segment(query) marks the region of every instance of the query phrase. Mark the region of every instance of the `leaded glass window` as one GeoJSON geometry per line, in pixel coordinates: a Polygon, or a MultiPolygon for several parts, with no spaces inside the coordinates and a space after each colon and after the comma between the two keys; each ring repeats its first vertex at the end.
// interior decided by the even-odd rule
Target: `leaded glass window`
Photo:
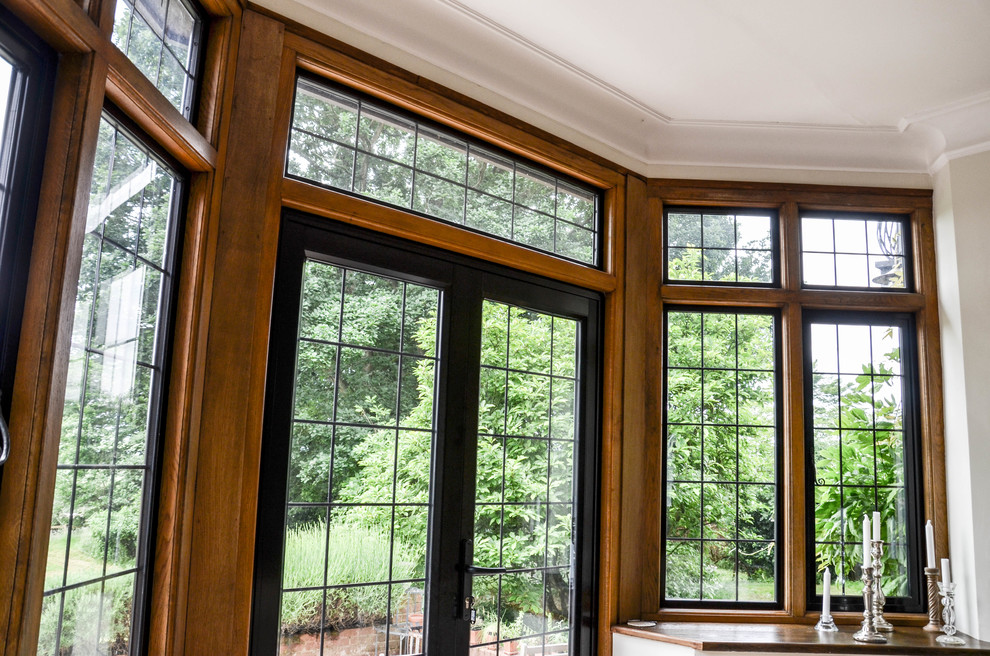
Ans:
{"type": "Polygon", "coordinates": [[[105,114],[100,126],[75,308],[53,505],[38,654],[128,653],[142,629],[149,554],[148,536],[164,380],[167,309],[173,283],[177,212],[182,184],[178,174],[105,114]]]}
{"type": "Polygon", "coordinates": [[[812,313],[806,320],[805,331],[808,353],[805,364],[809,388],[807,417],[813,476],[813,547],[817,560],[817,593],[821,594],[821,574],[827,566],[833,573],[833,593],[836,597],[861,595],[862,517],[880,511],[882,524],[881,538],[886,542],[882,584],[885,593],[894,605],[896,597],[908,597],[914,577],[909,571],[908,532],[917,535],[918,521],[911,499],[916,481],[912,411],[909,390],[914,383],[910,350],[910,322],[900,315],[826,315],[812,313]]]}
{"type": "Polygon", "coordinates": [[[808,213],[802,216],[801,226],[803,282],[805,286],[852,288],[910,289],[910,277],[906,223],[902,217],[879,215],[857,215],[808,213]]]}
{"type": "Polygon", "coordinates": [[[665,210],[665,279],[672,282],[773,285],[777,282],[776,241],[776,213],[765,210],[740,210],[685,208],[670,208],[665,210]]]}
{"type": "Polygon", "coordinates": [[[340,629],[366,629],[351,646],[356,653],[416,654],[422,652],[426,595],[427,534],[431,504],[431,465],[435,435],[434,406],[440,293],[437,289],[311,260],[305,263],[298,335],[281,588],[280,643],[284,649],[310,638],[320,653],[331,648],[340,629]]]}
{"type": "Polygon", "coordinates": [[[286,171],[288,175],[369,198],[585,264],[600,265],[599,192],[475,142],[448,129],[436,128],[389,108],[319,82],[300,77],[297,85],[286,171]]]}
{"type": "Polygon", "coordinates": [[[722,602],[772,604],[780,602],[778,568],[779,555],[778,460],[780,413],[778,385],[777,320],[773,314],[710,310],[670,310],[666,312],[666,409],[665,413],[664,570],[663,595],[667,602],[722,602]]]}
{"type": "Polygon", "coordinates": [[[197,74],[203,21],[198,9],[187,0],[117,0],[114,24],[111,40],[163,94],[184,117],[190,118],[197,74]]]}

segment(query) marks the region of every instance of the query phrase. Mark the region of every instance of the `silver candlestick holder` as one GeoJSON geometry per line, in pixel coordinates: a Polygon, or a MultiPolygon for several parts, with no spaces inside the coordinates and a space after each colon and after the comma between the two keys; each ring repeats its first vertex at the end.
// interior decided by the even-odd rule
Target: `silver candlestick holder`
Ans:
{"type": "Polygon", "coordinates": [[[924,571],[927,583],[928,607],[929,623],[923,627],[923,631],[932,632],[941,632],[942,628],[939,611],[939,603],[938,579],[939,569],[926,567],[924,571]]]}
{"type": "Polygon", "coordinates": [[[939,583],[939,592],[942,597],[943,602],[942,621],[942,627],[943,635],[938,636],[936,640],[939,644],[946,645],[964,645],[965,641],[956,635],[954,601],[954,597],[955,583],[939,583]]]}
{"type": "Polygon", "coordinates": [[[818,622],[814,627],[816,631],[823,632],[838,632],[838,629],[831,614],[822,614],[818,622]]]}
{"type": "Polygon", "coordinates": [[[863,591],[864,601],[864,618],[860,630],[853,635],[854,640],[865,643],[887,643],[887,638],[877,631],[875,623],[874,606],[874,587],[875,583],[874,574],[874,568],[864,564],[862,578],[864,585],[863,591]]]}
{"type": "Polygon", "coordinates": [[[883,612],[886,600],[885,595],[882,589],[882,580],[884,545],[884,540],[873,540],[871,543],[871,555],[873,560],[875,592],[873,597],[874,619],[876,630],[880,632],[893,632],[894,628],[884,617],[883,612]]]}

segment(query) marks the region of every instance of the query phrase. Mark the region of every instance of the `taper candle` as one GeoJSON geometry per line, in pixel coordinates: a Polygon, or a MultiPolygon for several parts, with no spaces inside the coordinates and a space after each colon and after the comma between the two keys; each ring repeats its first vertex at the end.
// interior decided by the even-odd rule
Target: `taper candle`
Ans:
{"type": "Polygon", "coordinates": [[[881,515],[879,511],[874,511],[872,521],[872,538],[875,542],[881,540],[881,515]]]}
{"type": "Polygon", "coordinates": [[[864,570],[871,565],[870,534],[871,530],[869,517],[864,513],[862,526],[863,530],[862,538],[863,564],[864,570]]]}
{"type": "Polygon", "coordinates": [[[827,566],[824,574],[823,597],[821,617],[826,618],[830,616],[830,593],[831,577],[830,570],[827,566]]]}
{"type": "Polygon", "coordinates": [[[926,534],[927,562],[927,567],[933,570],[936,566],[935,553],[934,534],[932,521],[929,519],[926,524],[925,530],[926,534]]]}
{"type": "Polygon", "coordinates": [[[945,585],[951,584],[951,579],[950,562],[948,558],[942,558],[941,561],[941,576],[942,580],[941,582],[945,585]]]}

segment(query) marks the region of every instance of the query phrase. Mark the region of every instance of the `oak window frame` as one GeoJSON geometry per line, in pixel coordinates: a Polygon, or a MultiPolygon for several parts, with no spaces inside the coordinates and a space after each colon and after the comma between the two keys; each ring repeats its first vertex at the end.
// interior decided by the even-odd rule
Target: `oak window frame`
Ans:
{"type": "Polygon", "coordinates": [[[35,2],[15,0],[7,6],[39,38],[59,54],[51,118],[44,128],[48,135],[42,179],[10,419],[17,447],[0,492],[0,516],[18,520],[0,522],[0,540],[16,546],[0,576],[0,654],[27,653],[37,645],[68,352],[98,129],[105,106],[111,108],[141,140],[187,176],[188,184],[180,220],[179,272],[169,326],[172,344],[168,356],[165,402],[160,411],[165,427],[161,437],[160,472],[151,503],[156,511],[145,528],[151,537],[150,595],[144,600],[146,622],[142,644],[131,646],[136,652],[163,653],[181,622],[182,542],[190,527],[182,511],[189,452],[193,447],[190,420],[196,375],[194,339],[205,316],[199,316],[197,289],[207,269],[203,232],[209,222],[218,154],[225,142],[219,111],[231,83],[223,79],[243,8],[235,0],[202,0],[204,48],[200,53],[196,107],[187,120],[111,41],[115,0],[35,2]]]}
{"type": "MultiPolygon", "coordinates": [[[[641,371],[627,370],[627,380],[645,384],[646,407],[634,417],[643,424],[642,447],[647,456],[639,474],[643,493],[624,503],[624,514],[632,504],[638,504],[645,518],[641,531],[643,546],[636,553],[641,568],[638,582],[624,569],[621,590],[638,598],[639,616],[662,621],[702,621],[814,623],[821,598],[808,598],[810,566],[807,562],[806,463],[812,454],[805,449],[802,309],[898,312],[913,316],[915,328],[913,337],[918,355],[918,409],[920,428],[921,493],[924,514],[936,520],[937,552],[947,553],[942,422],[941,367],[932,216],[931,191],[923,190],[661,180],[650,180],[641,206],[651,221],[640,234],[652,246],[629,252],[629,275],[647,296],[644,342],[648,347],[641,371]],[[661,582],[661,480],[663,444],[660,416],[665,392],[662,377],[663,338],[658,329],[665,309],[683,306],[757,308],[778,308],[782,316],[783,362],[783,483],[786,487],[782,508],[784,580],[781,610],[759,611],[743,609],[663,607],[661,582]],[[775,288],[713,284],[669,284],[665,282],[663,218],[665,208],[760,208],[778,212],[780,286],[775,288]],[[803,212],[851,212],[905,215],[910,226],[910,250],[914,255],[911,291],[880,291],[805,288],[801,281],[800,218],[803,212]]],[[[890,613],[894,623],[920,625],[928,619],[923,612],[890,613]]],[[[854,622],[861,618],[854,612],[835,612],[838,622],[854,622]]],[[[623,454],[627,467],[633,456],[623,454]]],[[[632,481],[636,471],[623,474],[632,481]]]]}

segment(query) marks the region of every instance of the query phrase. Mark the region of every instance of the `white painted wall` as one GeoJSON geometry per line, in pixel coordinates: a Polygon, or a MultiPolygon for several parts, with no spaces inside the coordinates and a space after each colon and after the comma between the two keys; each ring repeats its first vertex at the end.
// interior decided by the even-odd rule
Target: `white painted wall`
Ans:
{"type": "Polygon", "coordinates": [[[959,630],[985,640],[990,640],[990,151],[952,160],[935,175],[935,229],[941,314],[941,328],[945,390],[947,491],[950,548],[954,578],[959,584],[957,596],[959,630]]]}

